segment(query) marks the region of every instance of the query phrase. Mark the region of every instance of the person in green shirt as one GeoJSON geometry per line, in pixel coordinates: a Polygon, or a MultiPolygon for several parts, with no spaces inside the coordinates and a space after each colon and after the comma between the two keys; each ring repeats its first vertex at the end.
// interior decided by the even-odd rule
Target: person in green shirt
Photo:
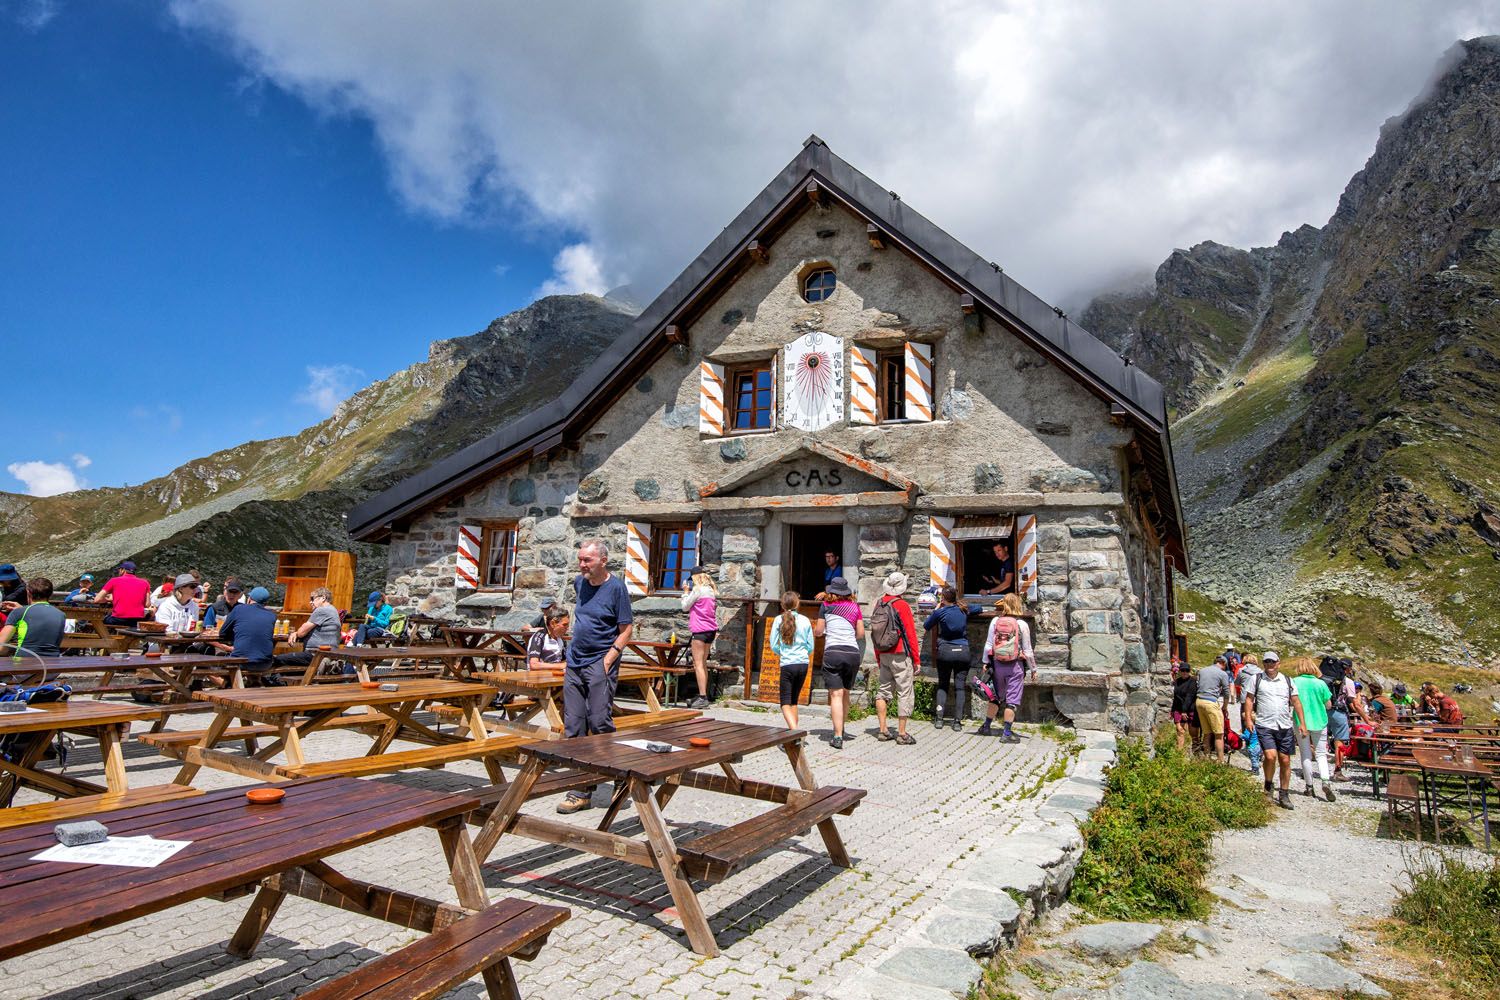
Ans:
{"type": "Polygon", "coordinates": [[[1309,667],[1307,672],[1292,679],[1302,706],[1306,729],[1298,732],[1297,736],[1302,772],[1305,783],[1304,796],[1314,797],[1313,766],[1316,759],[1324,799],[1332,803],[1336,798],[1330,780],[1327,734],[1329,720],[1328,713],[1332,703],[1332,691],[1318,674],[1316,667],[1309,667]]]}

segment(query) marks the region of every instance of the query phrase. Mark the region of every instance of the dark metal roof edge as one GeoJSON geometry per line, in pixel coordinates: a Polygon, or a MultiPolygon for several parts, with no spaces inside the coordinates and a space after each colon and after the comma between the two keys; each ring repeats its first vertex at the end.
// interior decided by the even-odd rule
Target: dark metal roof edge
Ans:
{"type": "Polygon", "coordinates": [[[645,308],[626,334],[619,338],[555,400],[354,507],[349,516],[349,535],[358,540],[380,540],[391,524],[507,465],[541,441],[566,431],[585,401],[607,386],[613,376],[652,342],[663,325],[701,290],[779,208],[800,191],[809,174],[845,195],[859,211],[921,251],[956,280],[984,298],[990,311],[1022,331],[1031,334],[1092,378],[1158,436],[1166,459],[1173,512],[1186,550],[1186,532],[1171,454],[1165,394],[1158,382],[933,223],[813,138],[696,258],[645,308]]]}

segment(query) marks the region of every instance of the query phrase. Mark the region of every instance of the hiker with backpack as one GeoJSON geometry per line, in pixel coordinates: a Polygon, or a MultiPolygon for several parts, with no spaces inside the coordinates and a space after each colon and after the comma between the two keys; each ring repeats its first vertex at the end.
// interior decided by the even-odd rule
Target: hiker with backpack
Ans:
{"type": "Polygon", "coordinates": [[[870,631],[875,650],[878,670],[878,684],[876,706],[878,727],[875,739],[881,741],[894,741],[900,745],[915,745],[916,739],[906,731],[914,700],[914,677],[921,664],[911,607],[904,597],[909,580],[905,573],[894,571],[883,580],[882,595],[871,608],[870,631]],[[897,734],[890,734],[887,724],[887,710],[894,689],[897,706],[897,734]]]}
{"type": "Polygon", "coordinates": [[[1247,723],[1257,734],[1264,755],[1263,770],[1265,792],[1270,794],[1279,776],[1279,789],[1275,802],[1282,808],[1292,810],[1289,790],[1292,758],[1298,736],[1306,736],[1307,726],[1298,692],[1290,677],[1280,672],[1278,654],[1268,649],[1262,656],[1263,674],[1257,678],[1253,689],[1245,704],[1247,723]]]}
{"type": "Polygon", "coordinates": [[[1012,729],[1016,711],[1020,705],[1028,666],[1034,679],[1036,667],[1029,625],[1019,617],[1025,611],[1021,599],[1016,593],[1007,593],[996,605],[998,614],[991,623],[983,651],[983,658],[994,684],[992,700],[987,710],[987,718],[976,734],[983,736],[992,735],[992,724],[1003,706],[1002,743],[1020,743],[1012,729]]]}
{"type": "Polygon", "coordinates": [[[849,703],[849,692],[855,685],[862,658],[861,643],[866,635],[861,607],[852,598],[852,591],[845,577],[835,577],[827,584],[819,620],[813,623],[814,635],[824,637],[823,664],[823,681],[827,689],[833,733],[831,743],[832,749],[842,749],[845,741],[844,729],[849,703]]]}
{"type": "Polygon", "coordinates": [[[1350,719],[1356,694],[1353,676],[1354,668],[1350,659],[1327,656],[1320,661],[1319,670],[1322,679],[1332,692],[1331,706],[1329,712],[1328,737],[1332,747],[1334,763],[1333,781],[1347,781],[1342,767],[1349,745],[1351,734],[1350,719]]]}
{"type": "Polygon", "coordinates": [[[971,664],[971,652],[967,629],[969,618],[976,613],[959,600],[954,586],[945,586],[938,592],[939,604],[925,619],[924,628],[934,640],[937,681],[935,691],[934,728],[942,729],[947,707],[952,706],[951,729],[961,731],[961,724],[967,713],[968,674],[971,664]]]}

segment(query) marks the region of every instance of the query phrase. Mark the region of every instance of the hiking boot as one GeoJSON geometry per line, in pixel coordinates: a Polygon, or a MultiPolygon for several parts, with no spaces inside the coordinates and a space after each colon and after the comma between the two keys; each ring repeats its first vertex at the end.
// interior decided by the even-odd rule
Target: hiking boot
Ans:
{"type": "Polygon", "coordinates": [[[988,736],[992,735],[992,727],[990,721],[986,720],[976,732],[976,735],[981,736],[988,736]]]}
{"type": "Polygon", "coordinates": [[[912,735],[903,733],[896,736],[894,741],[899,745],[915,745],[917,741],[912,735]]]}
{"type": "Polygon", "coordinates": [[[885,742],[895,739],[894,735],[886,729],[878,729],[875,735],[876,741],[885,742]]]}
{"type": "Polygon", "coordinates": [[[1263,783],[1265,793],[1269,794],[1273,793],[1274,788],[1271,780],[1264,780],[1263,783]]]}
{"type": "Polygon", "coordinates": [[[1305,787],[1303,794],[1306,797],[1315,797],[1315,793],[1313,787],[1309,785],[1305,787]]]}
{"type": "Polygon", "coordinates": [[[838,750],[843,749],[844,742],[844,738],[840,736],[834,736],[831,740],[830,744],[833,749],[838,750]]]}
{"type": "Polygon", "coordinates": [[[962,732],[962,725],[960,720],[955,719],[950,722],[950,728],[955,732],[962,732]]]}
{"type": "Polygon", "coordinates": [[[1021,738],[1013,733],[1001,736],[1001,742],[1007,744],[1018,744],[1022,742],[1021,738]]]}
{"type": "Polygon", "coordinates": [[[1277,796],[1277,805],[1284,809],[1291,810],[1294,808],[1291,801],[1289,793],[1287,789],[1281,789],[1277,796]]]}
{"type": "Polygon", "coordinates": [[[940,730],[944,727],[945,723],[943,719],[940,715],[935,715],[932,721],[933,729],[940,730]]]}
{"type": "Polygon", "coordinates": [[[1332,781],[1344,782],[1349,780],[1343,771],[1341,770],[1335,770],[1332,776],[1332,781]]]}
{"type": "Polygon", "coordinates": [[[691,709],[699,710],[708,708],[711,703],[705,696],[699,695],[691,699],[688,706],[691,709]]]}
{"type": "Polygon", "coordinates": [[[1331,803],[1336,801],[1336,795],[1330,783],[1324,782],[1322,786],[1322,791],[1324,799],[1331,803]]]}
{"type": "Polygon", "coordinates": [[[592,808],[592,797],[587,795],[583,796],[569,793],[556,808],[558,814],[570,814],[592,808]]]}

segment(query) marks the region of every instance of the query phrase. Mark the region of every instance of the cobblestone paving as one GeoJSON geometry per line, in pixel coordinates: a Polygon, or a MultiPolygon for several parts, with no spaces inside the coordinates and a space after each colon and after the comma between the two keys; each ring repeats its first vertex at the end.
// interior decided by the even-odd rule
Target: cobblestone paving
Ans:
{"type": "MultiPolygon", "coordinates": [[[[858,736],[840,752],[829,747],[827,718],[808,717],[810,765],[820,783],[863,787],[870,792],[852,816],[836,818],[856,867],[848,871],[829,864],[816,831],[766,856],[725,882],[702,888],[699,895],[723,953],[709,960],[690,951],[668,893],[652,871],[511,837],[503,838],[484,870],[491,898],[515,896],[568,906],[573,913],[533,963],[516,963],[523,994],[529,997],[682,997],[785,998],[798,994],[838,993],[840,983],[882,959],[953,887],[965,860],[1036,817],[1044,774],[1067,755],[1052,741],[1033,734],[1016,746],[914,723],[915,747],[876,742],[872,720],[849,726],[858,736]]],[[[199,901],[111,928],[0,965],[0,989],[0,998],[45,997],[61,1000],[288,997],[419,937],[417,933],[305,900],[288,897],[253,960],[232,960],[223,950],[249,901],[199,901]]],[[[435,833],[423,828],[338,856],[334,864],[348,874],[443,900],[456,901],[435,833]]],[[[764,809],[766,805],[685,788],[665,811],[674,836],[680,839],[738,821],[764,809]]],[[[384,778],[441,790],[484,784],[482,766],[466,763],[440,771],[417,771],[384,778]]],[[[132,742],[127,766],[133,787],[170,781],[178,765],[132,742]]],[[[355,733],[320,734],[307,741],[310,760],[360,753],[368,744],[355,733]]],[[[769,751],[746,759],[736,770],[743,776],[794,784],[785,756],[769,751]]],[[[101,773],[93,742],[84,740],[70,759],[70,772],[89,779],[101,773]]],[[[780,725],[778,715],[715,708],[712,715],[737,721],[780,725]]],[[[196,783],[206,788],[249,783],[243,779],[205,768],[196,783]]],[[[452,993],[451,997],[483,997],[477,978],[452,993]]],[[[614,829],[639,835],[639,824],[626,812],[614,829]]],[[[193,728],[206,716],[182,716],[175,728],[193,728]]],[[[581,824],[598,822],[598,809],[573,817],[581,824]]],[[[529,805],[550,814],[557,799],[529,805]]],[[[25,791],[16,802],[44,800],[25,791]]]]}

